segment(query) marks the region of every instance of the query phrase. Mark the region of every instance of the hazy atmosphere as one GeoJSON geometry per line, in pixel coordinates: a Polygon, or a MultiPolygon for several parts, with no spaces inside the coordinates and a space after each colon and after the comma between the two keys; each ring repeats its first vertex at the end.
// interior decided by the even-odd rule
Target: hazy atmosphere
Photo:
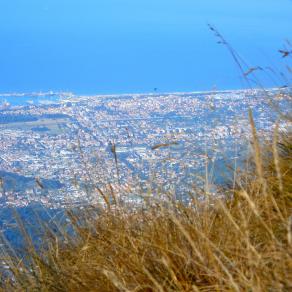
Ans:
{"type": "Polygon", "coordinates": [[[0,0],[0,291],[97,292],[239,292],[292,291],[292,0],[0,0]]]}
{"type": "MultiPolygon", "coordinates": [[[[217,44],[213,34],[208,30],[207,23],[214,24],[241,56],[252,66],[271,66],[275,69],[281,69],[281,57],[277,50],[281,48],[290,32],[292,2],[288,0],[251,0],[241,1],[221,0],[141,0],[137,1],[125,0],[52,0],[48,1],[30,0],[2,0],[0,4],[0,92],[12,92],[58,90],[67,90],[79,93],[105,93],[150,92],[157,87],[159,92],[209,90],[215,87],[219,89],[235,89],[245,86],[240,79],[236,66],[225,48],[217,44]]],[[[263,81],[269,86],[282,85],[281,82],[266,76],[263,81]]]]}

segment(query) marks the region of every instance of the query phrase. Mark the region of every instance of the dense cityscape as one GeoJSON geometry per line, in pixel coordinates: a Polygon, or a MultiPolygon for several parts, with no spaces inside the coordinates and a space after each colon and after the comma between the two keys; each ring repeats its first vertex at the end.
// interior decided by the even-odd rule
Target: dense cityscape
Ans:
{"type": "Polygon", "coordinates": [[[80,96],[69,93],[54,93],[12,94],[0,95],[0,199],[1,205],[25,206],[31,203],[38,202],[50,207],[56,208],[100,201],[100,193],[109,192],[118,194],[125,200],[137,200],[139,195],[143,192],[153,195],[152,189],[153,185],[178,196],[188,191],[194,181],[194,177],[207,174],[209,179],[218,179],[218,174],[211,173],[216,164],[218,168],[223,163],[235,164],[238,159],[237,150],[241,147],[248,149],[249,130],[248,109],[252,110],[257,127],[263,134],[271,132],[276,117],[271,115],[271,107],[284,106],[286,90],[272,89],[270,90],[241,90],[233,91],[159,94],[160,93],[98,96],[80,96]]]}

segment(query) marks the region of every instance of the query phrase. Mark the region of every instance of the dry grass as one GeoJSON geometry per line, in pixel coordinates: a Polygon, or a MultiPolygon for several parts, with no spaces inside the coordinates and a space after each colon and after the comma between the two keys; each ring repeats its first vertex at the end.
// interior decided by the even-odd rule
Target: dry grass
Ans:
{"type": "Polygon", "coordinates": [[[85,213],[83,218],[70,214],[76,233],[74,237],[68,236],[66,245],[52,234],[46,238],[48,249],[40,253],[35,252],[28,238],[28,259],[26,265],[12,257],[7,258],[7,262],[10,267],[10,277],[1,285],[5,291],[292,291],[292,140],[290,135],[279,135],[277,126],[273,142],[263,150],[258,140],[252,117],[250,116],[253,136],[254,158],[251,171],[246,170],[237,178],[235,190],[226,190],[228,199],[210,198],[204,201],[192,197],[192,203],[188,206],[175,202],[163,203],[153,202],[150,207],[133,211],[107,208],[95,220],[85,213]]]}

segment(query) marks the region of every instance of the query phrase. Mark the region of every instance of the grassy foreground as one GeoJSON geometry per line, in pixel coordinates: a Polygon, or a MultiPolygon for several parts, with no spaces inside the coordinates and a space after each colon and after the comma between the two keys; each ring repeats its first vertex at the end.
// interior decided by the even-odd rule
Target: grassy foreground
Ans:
{"type": "Polygon", "coordinates": [[[79,224],[80,218],[71,215],[76,235],[65,244],[52,235],[45,238],[49,247],[45,252],[37,253],[32,247],[27,249],[30,266],[10,257],[7,261],[10,266],[10,276],[2,284],[4,291],[228,291],[292,291],[292,138],[287,134],[278,135],[276,127],[273,141],[264,146],[259,144],[255,128],[251,118],[254,154],[250,162],[251,168],[237,175],[235,186],[223,190],[224,197],[214,197],[204,192],[205,200],[199,200],[191,194],[192,203],[187,206],[177,202],[151,202],[152,207],[134,210],[106,209],[95,219],[84,217],[83,224],[79,224]]]}

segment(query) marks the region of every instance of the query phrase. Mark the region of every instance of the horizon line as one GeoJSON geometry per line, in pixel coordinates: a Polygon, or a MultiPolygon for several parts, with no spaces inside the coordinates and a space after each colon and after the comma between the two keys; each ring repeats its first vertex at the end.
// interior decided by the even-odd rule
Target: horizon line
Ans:
{"type": "Polygon", "coordinates": [[[226,93],[231,91],[236,92],[254,90],[267,90],[272,91],[270,90],[292,89],[292,87],[286,86],[288,87],[280,87],[258,88],[243,88],[235,89],[209,90],[187,91],[164,91],[140,92],[118,93],[108,93],[104,94],[98,93],[87,94],[83,93],[75,93],[72,91],[55,91],[51,90],[45,91],[18,92],[6,92],[0,93],[0,97],[8,97],[10,96],[21,97],[29,95],[41,96],[50,95],[64,95],[81,96],[92,96],[90,97],[99,96],[103,96],[107,97],[114,96],[140,95],[158,95],[163,94],[161,95],[172,94],[197,94],[220,93],[226,93]]]}

